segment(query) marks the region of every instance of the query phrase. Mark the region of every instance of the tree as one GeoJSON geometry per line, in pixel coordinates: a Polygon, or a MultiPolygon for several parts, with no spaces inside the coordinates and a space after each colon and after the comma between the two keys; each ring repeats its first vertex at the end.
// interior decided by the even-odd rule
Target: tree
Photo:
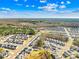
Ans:
{"type": "Polygon", "coordinates": [[[79,46],[79,39],[75,39],[73,43],[74,45],[79,46]]]}
{"type": "Polygon", "coordinates": [[[38,39],[36,46],[39,47],[43,47],[44,43],[44,42],[41,38],[39,41],[38,39]]]}
{"type": "Polygon", "coordinates": [[[51,52],[49,52],[46,50],[40,50],[36,51],[33,51],[28,55],[27,56],[25,59],[53,59],[50,53],[51,52]]]}
{"type": "Polygon", "coordinates": [[[3,59],[3,56],[0,55],[0,59],[3,59]]]}
{"type": "Polygon", "coordinates": [[[34,35],[35,33],[36,32],[32,29],[28,29],[28,31],[26,33],[30,35],[34,35]]]}

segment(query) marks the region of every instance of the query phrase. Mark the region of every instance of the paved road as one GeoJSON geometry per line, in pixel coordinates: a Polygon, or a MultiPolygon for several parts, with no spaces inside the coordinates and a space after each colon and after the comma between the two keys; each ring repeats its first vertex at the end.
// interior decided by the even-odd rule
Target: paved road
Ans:
{"type": "MultiPolygon", "coordinates": [[[[66,34],[67,32],[68,38],[69,36],[69,41],[66,43],[65,48],[64,46],[61,52],[61,57],[63,54],[63,53],[69,49],[70,49],[71,45],[72,47],[73,41],[74,39],[71,37],[67,29],[65,28],[64,27],[66,34]]],[[[64,58],[63,57],[63,59],[64,59],[64,58]]]]}
{"type": "Polygon", "coordinates": [[[29,46],[29,45],[34,39],[35,41],[35,37],[36,39],[41,33],[40,32],[38,33],[34,36],[31,38],[29,38],[26,42],[25,41],[23,45],[17,47],[17,49],[10,52],[11,54],[7,57],[3,59],[15,59],[15,58],[24,48],[29,46]]]}

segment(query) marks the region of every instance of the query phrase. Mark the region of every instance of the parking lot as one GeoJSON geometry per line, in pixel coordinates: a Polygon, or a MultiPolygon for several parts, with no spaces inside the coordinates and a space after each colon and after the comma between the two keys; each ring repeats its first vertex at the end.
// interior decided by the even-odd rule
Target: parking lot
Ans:
{"type": "MultiPolygon", "coordinates": [[[[0,44],[0,48],[3,48],[7,50],[8,52],[6,53],[1,54],[2,56],[3,54],[3,56],[7,54],[9,55],[15,53],[11,51],[13,51],[17,49],[19,47],[23,45],[24,41],[27,41],[29,37],[29,35],[23,34],[15,34],[13,35],[9,35],[3,38],[4,39],[0,41],[1,43],[0,44]],[[10,54],[7,53],[9,52],[10,54]]],[[[6,58],[8,57],[7,55],[6,58]]],[[[5,57],[4,56],[4,58],[5,58],[5,57]]]]}
{"type": "Polygon", "coordinates": [[[79,38],[79,28],[67,28],[68,32],[70,33],[71,37],[75,39],[75,38],[79,38]]]}
{"type": "Polygon", "coordinates": [[[24,40],[27,40],[28,39],[28,35],[22,34],[18,34],[14,35],[8,38],[5,42],[9,43],[18,44],[23,44],[24,40]]]}

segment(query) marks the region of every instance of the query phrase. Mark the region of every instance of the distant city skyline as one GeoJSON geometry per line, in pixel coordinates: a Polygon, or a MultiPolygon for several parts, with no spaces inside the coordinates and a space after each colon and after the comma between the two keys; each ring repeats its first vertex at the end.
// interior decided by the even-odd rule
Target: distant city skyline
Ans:
{"type": "Polygon", "coordinates": [[[79,0],[74,1],[76,0],[0,0],[0,18],[79,18],[79,0]]]}

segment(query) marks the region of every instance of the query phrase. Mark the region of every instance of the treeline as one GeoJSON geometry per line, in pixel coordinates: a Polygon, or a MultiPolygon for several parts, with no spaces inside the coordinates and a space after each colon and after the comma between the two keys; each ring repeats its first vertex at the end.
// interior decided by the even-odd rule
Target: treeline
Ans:
{"type": "Polygon", "coordinates": [[[4,36],[12,34],[17,34],[21,33],[30,35],[34,35],[35,33],[35,31],[33,29],[29,28],[24,28],[26,27],[20,28],[21,27],[16,27],[6,26],[8,27],[3,26],[1,27],[0,28],[0,35],[4,36]]]}

